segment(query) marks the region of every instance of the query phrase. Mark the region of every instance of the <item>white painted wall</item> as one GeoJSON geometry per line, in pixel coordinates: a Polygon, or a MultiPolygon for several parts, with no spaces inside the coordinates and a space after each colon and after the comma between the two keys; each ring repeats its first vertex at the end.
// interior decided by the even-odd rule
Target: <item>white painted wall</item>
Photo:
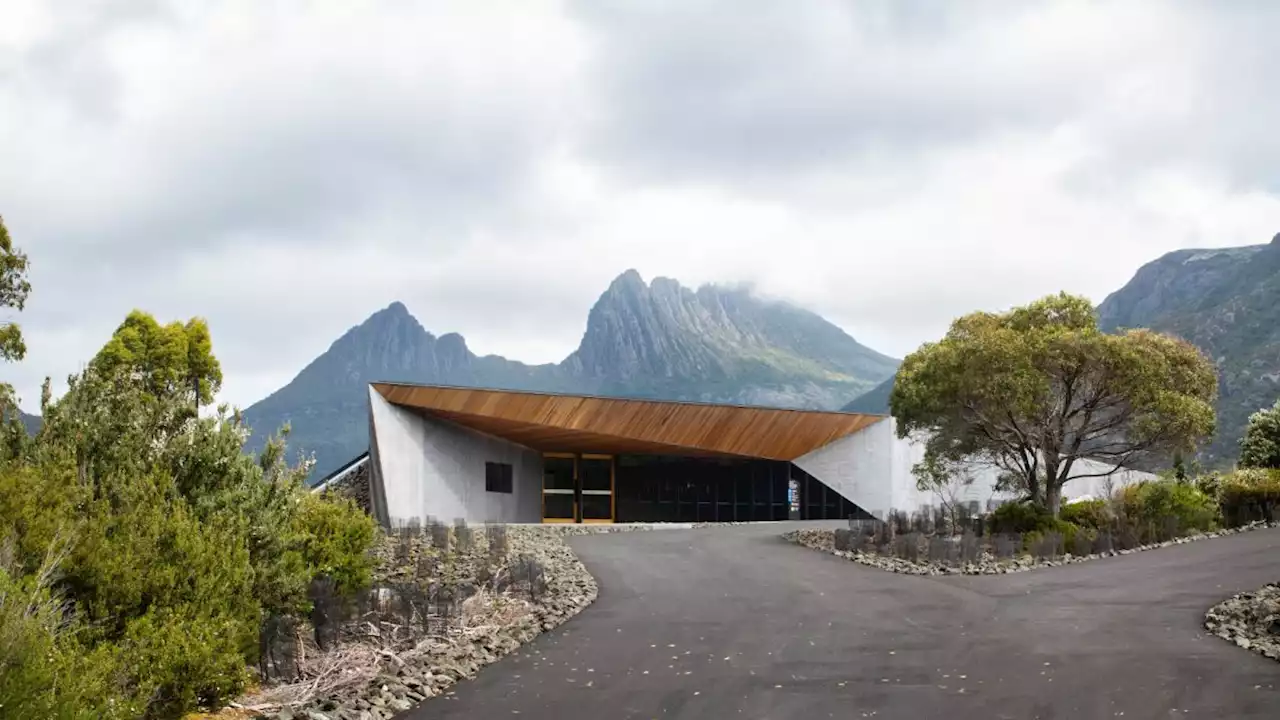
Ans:
{"type": "Polygon", "coordinates": [[[870,512],[886,511],[892,508],[895,501],[895,476],[902,460],[899,456],[903,451],[894,444],[892,419],[885,419],[858,432],[836,440],[793,461],[795,465],[819,480],[853,503],[870,512]]]}
{"type": "MultiPolygon", "coordinates": [[[[901,439],[896,436],[896,421],[892,418],[886,418],[857,433],[832,442],[795,460],[795,464],[867,511],[873,513],[895,510],[914,512],[925,506],[938,506],[941,502],[935,493],[918,491],[911,468],[924,457],[924,444],[911,439],[901,439]]],[[[1012,496],[997,493],[994,487],[998,472],[993,468],[975,466],[969,470],[975,480],[959,494],[963,501],[977,501],[984,512],[990,501],[1000,502],[1012,496]]],[[[1107,478],[1081,478],[1067,481],[1062,491],[1068,500],[1084,497],[1102,497],[1105,493],[1107,478]]],[[[1156,477],[1149,473],[1121,469],[1112,475],[1114,488],[1156,477]]],[[[1072,477],[1106,471],[1109,466],[1098,461],[1084,460],[1073,464],[1072,477]]]]}
{"type": "Polygon", "coordinates": [[[431,517],[448,522],[460,517],[470,522],[539,522],[541,517],[542,457],[538,451],[388,403],[374,388],[369,387],[371,451],[376,514],[381,522],[395,526],[416,518],[421,522],[431,517]],[[513,492],[509,494],[485,491],[485,462],[509,463],[513,468],[513,492]]]}

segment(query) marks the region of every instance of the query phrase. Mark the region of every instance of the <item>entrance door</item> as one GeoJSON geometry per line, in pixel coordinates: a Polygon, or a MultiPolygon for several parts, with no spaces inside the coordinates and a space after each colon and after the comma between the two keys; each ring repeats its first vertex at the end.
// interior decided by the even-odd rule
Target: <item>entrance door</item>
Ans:
{"type": "Polygon", "coordinates": [[[614,465],[612,456],[604,455],[582,455],[579,461],[579,477],[581,488],[581,521],[585,523],[612,523],[614,519],[614,503],[613,499],[614,481],[614,465]]]}
{"type": "Polygon", "coordinates": [[[576,478],[576,461],[573,455],[546,454],[544,458],[543,521],[549,523],[573,523],[578,521],[578,506],[576,494],[577,483],[576,478]]]}

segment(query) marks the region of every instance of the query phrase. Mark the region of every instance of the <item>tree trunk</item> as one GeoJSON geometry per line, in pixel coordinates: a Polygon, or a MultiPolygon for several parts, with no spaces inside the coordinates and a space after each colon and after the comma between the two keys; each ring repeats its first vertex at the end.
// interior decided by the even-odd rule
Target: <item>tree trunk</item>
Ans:
{"type": "Polygon", "coordinates": [[[1055,478],[1046,479],[1046,496],[1044,506],[1054,518],[1058,517],[1061,503],[1061,491],[1062,483],[1055,478]]]}

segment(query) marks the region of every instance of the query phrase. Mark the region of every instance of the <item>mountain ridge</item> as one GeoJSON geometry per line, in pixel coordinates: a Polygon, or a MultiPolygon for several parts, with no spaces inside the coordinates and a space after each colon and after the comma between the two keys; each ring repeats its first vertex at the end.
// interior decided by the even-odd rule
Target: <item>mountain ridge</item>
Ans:
{"type": "Polygon", "coordinates": [[[712,285],[691,289],[670,278],[656,277],[648,283],[633,269],[615,278],[588,311],[586,330],[577,348],[559,363],[530,365],[496,355],[476,356],[459,333],[432,334],[397,300],[346,331],[287,384],[243,411],[253,432],[249,447],[256,450],[284,422],[291,424],[290,447],[315,454],[317,477],[367,448],[366,385],[374,381],[427,383],[474,387],[834,410],[847,400],[893,374],[899,361],[866,347],[817,314],[784,302],[758,298],[747,289],[712,285]]]}
{"type": "Polygon", "coordinates": [[[1230,463],[1238,454],[1238,443],[1250,414],[1273,403],[1280,394],[1280,233],[1266,244],[1224,248],[1184,249],[1171,252],[1141,266],[1127,284],[1106,297],[1098,307],[1099,325],[1107,332],[1129,327],[1145,327],[1179,336],[1201,348],[1217,365],[1219,377],[1218,430],[1202,454],[1206,464],[1214,466],[1230,463]]]}
{"type": "MultiPolygon", "coordinates": [[[[1142,265],[1125,285],[1108,295],[1096,308],[1100,328],[1107,332],[1140,327],[1176,335],[1198,346],[1215,362],[1219,372],[1218,430],[1200,455],[1207,466],[1224,466],[1238,457],[1238,442],[1250,415],[1258,409],[1271,406],[1280,394],[1280,233],[1267,244],[1219,248],[1191,248],[1172,251],[1142,265]]],[[[888,399],[893,383],[892,377],[841,408],[846,411],[888,413],[888,399]]]]}

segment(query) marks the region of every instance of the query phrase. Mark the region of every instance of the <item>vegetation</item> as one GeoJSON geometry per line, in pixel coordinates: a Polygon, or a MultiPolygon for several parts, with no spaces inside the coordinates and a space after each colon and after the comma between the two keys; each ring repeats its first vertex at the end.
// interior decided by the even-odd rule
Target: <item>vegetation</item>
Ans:
{"type": "Polygon", "coordinates": [[[1092,305],[1085,299],[1059,293],[1002,314],[976,312],[957,319],[941,342],[929,343],[906,358],[898,372],[890,398],[900,437],[917,434],[926,438],[928,457],[945,463],[980,462],[999,468],[1007,484],[1056,517],[1066,479],[1110,474],[1113,470],[1091,474],[1075,473],[1077,461],[1090,457],[1120,468],[1143,454],[1190,449],[1214,429],[1217,382],[1213,364],[1195,347],[1176,338],[1144,330],[1131,330],[1112,336],[1099,330],[1092,305]]]}
{"type": "MultiPolygon", "coordinates": [[[[328,576],[349,593],[369,583],[374,523],[349,502],[334,502],[309,494],[302,483],[309,464],[287,464],[282,436],[277,436],[256,459],[242,452],[249,429],[223,406],[199,418],[197,406],[212,401],[222,376],[203,320],[163,325],[135,310],[57,402],[51,399],[47,380],[42,404],[43,426],[35,438],[9,433],[17,408],[7,405],[5,445],[0,467],[0,715],[18,718],[172,718],[201,705],[218,703],[243,689],[258,655],[260,631],[273,618],[304,615],[309,611],[308,586],[318,577],[328,576]]],[[[0,303],[5,300],[4,287],[26,286],[8,276],[0,280],[0,303]]]]}
{"type": "Polygon", "coordinates": [[[1222,477],[1219,481],[1218,497],[1224,517],[1229,524],[1236,525],[1259,520],[1276,522],[1277,510],[1280,506],[1280,470],[1256,468],[1239,469],[1222,477]]]}
{"type": "Polygon", "coordinates": [[[1246,468],[1263,468],[1280,469],[1280,399],[1273,407],[1257,411],[1250,417],[1244,434],[1240,442],[1241,452],[1239,466],[1246,468]]]}
{"type": "Polygon", "coordinates": [[[1220,512],[1216,500],[1191,484],[1163,479],[1136,484],[1122,489],[1117,493],[1117,516],[1127,525],[1141,534],[1155,535],[1153,528],[1159,528],[1167,534],[1181,534],[1198,531],[1209,531],[1215,529],[1219,523],[1220,512]]]}
{"type": "Polygon", "coordinates": [[[1064,504],[1060,508],[1060,519],[1081,528],[1096,530],[1101,530],[1109,527],[1112,519],[1107,499],[1093,499],[1064,504]]]}

